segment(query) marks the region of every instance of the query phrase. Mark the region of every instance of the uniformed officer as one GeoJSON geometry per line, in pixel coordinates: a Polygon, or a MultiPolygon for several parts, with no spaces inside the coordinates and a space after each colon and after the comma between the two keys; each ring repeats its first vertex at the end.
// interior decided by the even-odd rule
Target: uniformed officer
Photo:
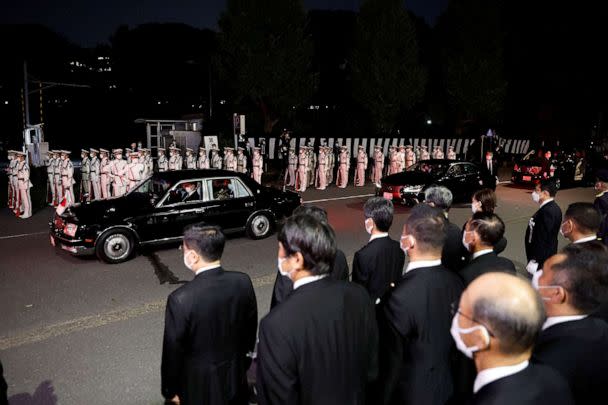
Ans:
{"type": "Polygon", "coordinates": [[[17,174],[19,194],[19,199],[21,207],[20,218],[25,219],[32,216],[32,206],[31,202],[30,189],[32,186],[30,179],[30,169],[26,159],[26,152],[17,152],[18,162],[18,169],[17,174]]]}
{"type": "Polygon", "coordinates": [[[85,195],[90,193],[89,185],[90,177],[90,161],[88,156],[89,150],[81,149],[81,171],[80,194],[80,201],[84,201],[85,195]]]}
{"type": "Polygon", "coordinates": [[[252,174],[252,178],[261,185],[261,181],[263,170],[263,157],[261,154],[261,147],[253,147],[252,168],[253,166],[252,174]]]}
{"type": "Polygon", "coordinates": [[[234,155],[234,149],[231,147],[226,147],[225,149],[226,153],[225,160],[225,169],[228,170],[232,171],[236,171],[237,167],[236,157],[234,155]]]}
{"type": "Polygon", "coordinates": [[[296,180],[296,184],[295,186],[297,191],[303,192],[306,190],[308,183],[307,177],[309,160],[306,151],[306,147],[302,146],[300,149],[298,159],[298,168],[296,180]]]}
{"type": "Polygon", "coordinates": [[[143,178],[144,169],[144,165],[140,161],[140,153],[136,151],[131,153],[131,162],[127,166],[127,191],[130,191],[136,187],[143,178]]]}
{"type": "Polygon", "coordinates": [[[122,153],[122,149],[118,148],[119,149],[113,149],[114,160],[111,163],[111,176],[113,188],[113,197],[120,197],[126,193],[127,177],[127,168],[128,164],[123,158],[122,153]]]}
{"type": "Polygon", "coordinates": [[[307,174],[309,182],[308,186],[313,186],[315,181],[315,170],[317,162],[317,158],[314,152],[314,150],[310,143],[309,143],[307,147],[307,155],[309,160],[308,167],[308,174],[307,174]]]}
{"type": "Polygon", "coordinates": [[[203,147],[199,147],[199,155],[198,159],[197,164],[198,169],[209,169],[210,167],[210,162],[205,148],[203,147]]]}
{"type": "Polygon", "coordinates": [[[237,151],[237,155],[236,159],[237,163],[237,172],[242,173],[246,173],[247,171],[247,156],[245,156],[243,147],[238,147],[237,151]]]}
{"type": "Polygon", "coordinates": [[[91,148],[89,161],[90,173],[89,177],[90,179],[90,185],[89,190],[92,190],[92,193],[89,193],[89,201],[94,200],[99,200],[101,197],[100,172],[100,161],[97,156],[99,151],[96,149],[91,148]]]}
{"type": "Polygon", "coordinates": [[[180,154],[179,156],[179,150],[177,147],[171,146],[169,149],[169,157],[168,170],[171,171],[181,170],[182,166],[182,159],[180,154]]]}
{"type": "Polygon", "coordinates": [[[367,154],[363,145],[359,145],[358,148],[357,160],[357,164],[354,181],[354,185],[359,187],[364,186],[365,182],[365,173],[367,169],[368,165],[368,158],[367,154]]]}
{"type": "Polygon", "coordinates": [[[298,163],[298,158],[295,152],[295,148],[290,146],[289,150],[287,171],[286,171],[284,183],[288,186],[291,187],[295,186],[296,174],[296,170],[298,163]]]}
{"type": "Polygon", "coordinates": [[[176,158],[175,165],[175,170],[182,170],[184,167],[183,157],[182,156],[181,149],[177,147],[175,147],[175,154],[176,158]]]}
{"type": "Polygon", "coordinates": [[[323,145],[319,149],[319,153],[317,161],[318,161],[318,166],[315,173],[316,177],[315,181],[317,189],[321,190],[325,190],[327,186],[327,163],[328,161],[327,150],[323,145]]]}
{"type": "Polygon", "coordinates": [[[449,160],[456,160],[456,153],[454,150],[454,146],[450,145],[449,147],[448,145],[447,158],[449,160]]]}
{"type": "Polygon", "coordinates": [[[382,150],[381,146],[377,145],[374,148],[374,165],[372,177],[373,184],[379,185],[382,177],[384,166],[384,154],[382,150]]]}
{"type": "Polygon", "coordinates": [[[399,171],[400,161],[399,153],[396,148],[395,146],[390,146],[389,149],[389,165],[387,173],[387,175],[390,175],[398,172],[399,171]]]}
{"type": "Polygon", "coordinates": [[[325,152],[326,162],[326,186],[329,186],[333,180],[333,174],[334,160],[333,149],[327,145],[326,144],[323,148],[325,152]]]}
{"type": "Polygon", "coordinates": [[[424,145],[420,147],[420,159],[418,160],[429,160],[430,158],[430,154],[427,146],[424,145]]]}
{"type": "Polygon", "coordinates": [[[68,158],[71,152],[66,150],[61,150],[61,170],[62,194],[67,200],[68,204],[70,205],[75,203],[75,198],[73,188],[75,182],[73,178],[74,171],[72,161],[68,158]]]}
{"type": "Polygon", "coordinates": [[[56,191],[54,181],[54,167],[55,155],[53,151],[49,150],[47,153],[47,158],[45,162],[47,173],[47,201],[48,205],[53,206],[56,201],[56,191]]]}
{"type": "Polygon", "coordinates": [[[192,148],[186,148],[186,169],[196,169],[196,163],[197,165],[196,158],[193,152],[194,152],[192,148]]]}
{"type": "Polygon", "coordinates": [[[143,175],[142,179],[143,179],[147,178],[153,174],[153,163],[152,159],[150,155],[150,150],[147,148],[141,148],[139,149],[140,155],[140,159],[144,167],[143,175]]]}
{"type": "Polygon", "coordinates": [[[131,163],[131,151],[132,153],[136,144],[135,143],[131,143],[132,147],[130,149],[129,147],[125,148],[126,161],[128,165],[129,164],[131,163]]]}
{"type": "Polygon", "coordinates": [[[211,152],[211,162],[212,168],[217,169],[222,169],[222,159],[218,152],[220,150],[216,147],[212,147],[211,152]]]}
{"type": "Polygon", "coordinates": [[[55,187],[56,199],[52,205],[56,207],[64,197],[61,173],[61,167],[62,163],[61,154],[61,150],[54,150],[55,159],[53,164],[54,170],[53,169],[54,177],[54,183],[55,187]]]}
{"type": "Polygon", "coordinates": [[[400,145],[399,148],[399,158],[398,162],[399,164],[399,168],[398,172],[401,172],[405,170],[406,166],[406,148],[404,145],[400,145]]]}
{"type": "Polygon", "coordinates": [[[100,147],[100,190],[102,199],[108,199],[111,195],[110,187],[111,185],[111,163],[109,159],[109,151],[100,147]]]}
{"type": "Polygon", "coordinates": [[[414,152],[413,153],[413,149],[412,145],[406,145],[405,148],[405,169],[409,168],[410,167],[416,163],[416,156],[414,152]]]}
{"type": "Polygon", "coordinates": [[[444,159],[444,153],[441,146],[435,146],[435,148],[433,154],[433,158],[436,159],[444,159]]]}
{"type": "Polygon", "coordinates": [[[339,157],[339,166],[337,179],[336,183],[339,188],[345,188],[348,183],[348,175],[350,164],[350,157],[346,146],[342,146],[341,151],[339,157]]]}
{"type": "Polygon", "coordinates": [[[158,154],[157,163],[159,172],[165,172],[169,170],[169,162],[165,154],[165,148],[161,147],[157,147],[157,156],[158,154]]]}
{"type": "Polygon", "coordinates": [[[19,192],[17,175],[19,162],[18,151],[10,151],[9,156],[10,161],[9,166],[9,171],[10,189],[12,197],[11,199],[12,203],[12,208],[16,214],[18,213],[20,208],[19,197],[19,192]]]}

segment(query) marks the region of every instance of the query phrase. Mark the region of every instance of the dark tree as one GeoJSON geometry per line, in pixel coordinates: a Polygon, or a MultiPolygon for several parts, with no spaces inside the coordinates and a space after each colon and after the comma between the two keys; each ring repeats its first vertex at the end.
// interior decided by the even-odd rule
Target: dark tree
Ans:
{"type": "Polygon", "coordinates": [[[376,130],[380,132],[391,132],[395,127],[401,114],[411,110],[424,96],[427,74],[419,62],[417,38],[414,24],[400,0],[366,0],[361,7],[358,24],[357,41],[353,61],[353,84],[355,97],[370,114],[376,130]]]}

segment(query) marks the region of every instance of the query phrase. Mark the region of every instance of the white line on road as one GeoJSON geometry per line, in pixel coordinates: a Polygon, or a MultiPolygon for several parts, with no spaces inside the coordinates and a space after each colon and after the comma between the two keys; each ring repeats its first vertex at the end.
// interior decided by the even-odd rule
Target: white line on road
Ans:
{"type": "Polygon", "coordinates": [[[40,232],[36,232],[23,234],[13,235],[4,236],[0,236],[0,240],[7,239],[17,238],[22,237],[37,235],[43,234],[47,234],[49,232],[47,231],[42,231],[40,232]]]}
{"type": "Polygon", "coordinates": [[[341,197],[313,200],[307,201],[303,201],[303,203],[308,203],[325,202],[330,201],[341,200],[357,198],[368,197],[376,195],[374,194],[364,194],[362,195],[358,195],[341,197]]]}

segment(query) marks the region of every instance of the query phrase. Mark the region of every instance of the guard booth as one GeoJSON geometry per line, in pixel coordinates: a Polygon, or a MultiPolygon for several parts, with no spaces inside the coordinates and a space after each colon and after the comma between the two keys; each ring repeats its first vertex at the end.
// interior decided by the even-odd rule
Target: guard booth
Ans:
{"type": "Polygon", "coordinates": [[[202,140],[201,132],[202,128],[202,119],[178,120],[166,120],[144,119],[135,119],[135,123],[146,125],[147,147],[153,152],[152,155],[156,157],[158,147],[168,148],[173,142],[184,152],[187,147],[197,150],[202,140]]]}
{"type": "Polygon", "coordinates": [[[25,151],[27,155],[30,166],[35,167],[44,166],[47,153],[49,149],[48,143],[44,141],[44,135],[42,127],[43,124],[39,124],[35,125],[28,125],[24,130],[23,134],[25,151]]]}

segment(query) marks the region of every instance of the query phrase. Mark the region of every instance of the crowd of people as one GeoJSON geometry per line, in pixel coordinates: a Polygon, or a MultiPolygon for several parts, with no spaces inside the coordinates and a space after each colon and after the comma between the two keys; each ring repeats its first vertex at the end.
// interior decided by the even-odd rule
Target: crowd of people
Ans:
{"type": "Polygon", "coordinates": [[[489,188],[472,195],[472,214],[462,227],[450,222],[451,191],[439,186],[426,189],[424,201],[411,209],[398,241],[389,237],[394,209],[391,201],[376,196],[365,203],[361,220],[370,241],[355,253],[350,269],[323,208],[301,205],[278,231],[277,271],[270,311],[257,326],[257,304],[252,282],[246,274],[222,269],[221,258],[225,240],[220,228],[196,224],[185,231],[183,245],[184,263],[197,277],[171,294],[167,302],[161,371],[163,396],[171,403],[247,404],[253,398],[247,382],[247,369],[255,370],[254,401],[261,404],[528,404],[597,404],[608,381],[608,250],[601,234],[608,197],[608,173],[598,173],[596,202],[573,202],[563,215],[555,200],[557,189],[549,179],[537,185],[531,197],[540,206],[522,232],[526,244],[527,271],[519,275],[512,261],[500,256],[507,244],[504,221],[495,213],[497,195],[489,188]],[[558,240],[560,234],[572,242],[558,252],[558,240]]]}

